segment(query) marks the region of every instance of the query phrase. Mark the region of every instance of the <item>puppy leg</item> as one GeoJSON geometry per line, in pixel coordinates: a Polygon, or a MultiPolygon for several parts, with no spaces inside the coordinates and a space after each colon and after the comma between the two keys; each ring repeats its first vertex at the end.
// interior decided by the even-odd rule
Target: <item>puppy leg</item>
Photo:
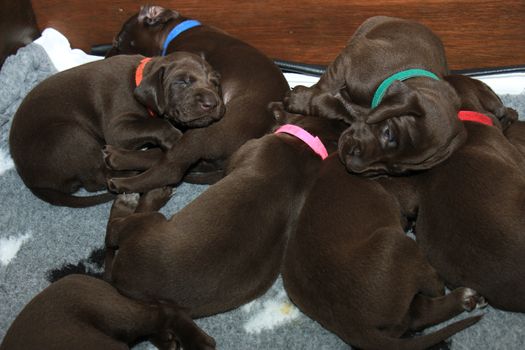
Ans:
{"type": "Polygon", "coordinates": [[[105,243],[106,252],[105,259],[104,279],[110,282],[113,263],[121,241],[123,239],[122,234],[126,236],[131,235],[133,231],[140,230],[150,220],[156,220],[147,213],[154,213],[163,216],[156,212],[167,203],[171,196],[172,191],[170,187],[162,187],[150,191],[139,197],[137,193],[129,194],[122,194],[118,195],[111,209],[106,232],[105,243]]]}
{"type": "Polygon", "coordinates": [[[215,340],[203,331],[193,320],[189,315],[187,310],[173,306],[167,303],[160,303],[161,310],[164,315],[165,321],[162,330],[149,339],[154,345],[160,349],[172,350],[181,347],[184,349],[207,350],[215,349],[215,340]]]}
{"type": "Polygon", "coordinates": [[[109,145],[107,145],[102,149],[104,162],[109,169],[118,171],[127,170],[132,170],[143,171],[148,169],[151,167],[163,157],[164,152],[159,148],[152,148],[144,150],[130,150],[109,145]]]}
{"type": "Polygon", "coordinates": [[[410,330],[417,331],[425,328],[445,321],[465,311],[471,311],[477,308],[485,307],[487,304],[484,298],[475,291],[469,288],[458,288],[442,297],[431,298],[421,294],[416,295],[412,303],[409,311],[411,320],[410,326],[410,330]]]}
{"type": "Polygon", "coordinates": [[[105,246],[106,250],[105,257],[105,264],[104,262],[105,269],[103,278],[108,282],[111,278],[111,271],[117,248],[118,250],[119,234],[122,229],[121,227],[122,219],[127,217],[133,213],[138,205],[139,199],[139,194],[135,193],[130,194],[119,194],[113,203],[110,213],[107,228],[106,227],[105,246]]]}
{"type": "Polygon", "coordinates": [[[172,192],[172,188],[168,186],[157,188],[147,192],[140,197],[138,204],[136,208],[135,213],[142,213],[158,211],[160,209],[168,202],[171,197],[172,192]]]}

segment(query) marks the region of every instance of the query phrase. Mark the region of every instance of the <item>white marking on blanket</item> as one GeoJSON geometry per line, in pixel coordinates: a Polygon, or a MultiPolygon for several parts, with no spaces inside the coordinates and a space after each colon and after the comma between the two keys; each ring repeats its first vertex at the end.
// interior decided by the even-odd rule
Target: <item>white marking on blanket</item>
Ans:
{"type": "Polygon", "coordinates": [[[22,245],[23,244],[32,237],[32,234],[28,233],[20,236],[12,236],[5,238],[0,238],[0,265],[6,266],[10,263],[13,258],[15,258],[22,245]]]}
{"type": "Polygon", "coordinates": [[[256,300],[242,307],[242,311],[249,313],[254,309],[258,309],[255,313],[244,325],[245,331],[249,333],[259,333],[264,330],[270,330],[289,322],[299,317],[300,314],[298,309],[288,300],[284,291],[281,291],[275,298],[262,302],[262,305],[256,305],[261,303],[260,301],[256,300]]]}
{"type": "Polygon", "coordinates": [[[0,150],[0,175],[1,175],[8,170],[14,167],[14,164],[12,158],[8,155],[6,151],[2,150],[0,150]]]}

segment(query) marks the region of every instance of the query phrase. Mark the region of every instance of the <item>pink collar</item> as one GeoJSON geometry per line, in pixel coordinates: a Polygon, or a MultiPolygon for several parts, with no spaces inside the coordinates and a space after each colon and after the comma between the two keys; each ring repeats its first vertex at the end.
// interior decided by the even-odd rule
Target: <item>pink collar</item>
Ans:
{"type": "Polygon", "coordinates": [[[493,122],[491,118],[481,113],[473,111],[472,111],[463,110],[458,112],[458,118],[463,121],[469,121],[481,123],[486,125],[493,126],[493,122]]]}
{"type": "Polygon", "coordinates": [[[315,137],[305,130],[298,126],[290,124],[285,124],[277,129],[274,133],[285,133],[290,134],[300,139],[305,143],[317,154],[324,160],[328,155],[328,153],[325,147],[319,138],[315,137]]]}

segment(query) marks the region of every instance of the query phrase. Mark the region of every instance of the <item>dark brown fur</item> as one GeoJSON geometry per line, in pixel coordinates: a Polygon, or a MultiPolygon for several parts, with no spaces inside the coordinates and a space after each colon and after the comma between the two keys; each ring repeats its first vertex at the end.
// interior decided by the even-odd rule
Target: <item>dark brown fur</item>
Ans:
{"type": "Polygon", "coordinates": [[[160,349],[175,349],[178,343],[186,349],[210,350],[215,348],[215,341],[196,326],[185,310],[167,303],[155,303],[147,304],[124,297],[105,281],[83,275],[69,275],[47,287],[27,304],[9,328],[0,346],[0,350],[28,350],[32,349],[47,350],[103,350],[121,350],[128,349],[137,342],[149,338],[160,349]]]}
{"type": "MultiPolygon", "coordinates": [[[[201,129],[188,130],[162,158],[160,162],[152,161],[147,165],[147,171],[135,177],[125,178],[112,177],[109,182],[109,187],[118,192],[144,192],[150,189],[167,185],[177,184],[190,169],[187,179],[193,182],[213,182],[224,176],[224,161],[247,140],[261,136],[266,133],[275,125],[272,114],[266,109],[270,101],[280,101],[289,87],[278,67],[267,57],[255,48],[213,27],[203,25],[184,32],[168,45],[168,53],[182,50],[204,55],[208,61],[221,75],[222,91],[226,108],[226,112],[223,119],[205,130],[201,129]]],[[[159,55],[166,37],[174,26],[186,19],[177,12],[157,6],[144,6],[139,13],[131,17],[125,24],[115,40],[114,47],[108,55],[126,53],[141,53],[147,55],[159,55]]],[[[109,164],[115,169],[125,169],[136,164],[127,162],[120,164],[112,161],[109,153],[109,164]]]]}
{"type": "Polygon", "coordinates": [[[129,172],[107,171],[101,151],[105,144],[112,144],[127,149],[136,150],[146,145],[166,149],[176,143],[181,134],[179,128],[203,127],[221,118],[225,110],[219,94],[218,76],[202,58],[193,54],[181,52],[166,57],[155,58],[144,67],[144,77],[139,86],[135,86],[135,72],[143,56],[138,55],[116,57],[83,65],[51,76],[32,90],[25,98],[14,117],[10,135],[10,150],[17,169],[24,182],[38,197],[55,205],[78,206],[87,206],[110,200],[115,197],[108,193],[87,197],[72,196],[72,193],[82,187],[89,191],[105,190],[108,176],[127,176],[129,172]],[[190,88],[180,88],[178,82],[189,77],[195,81],[190,88]],[[159,116],[153,118],[148,115],[148,107],[159,116]]]}
{"type": "Polygon", "coordinates": [[[394,197],[388,193],[375,181],[349,174],[334,154],[324,162],[318,178],[307,198],[297,224],[297,230],[291,234],[284,260],[283,277],[285,289],[292,300],[302,311],[351,345],[364,349],[423,349],[444,339],[477,321],[477,316],[424,336],[400,339],[406,331],[417,331],[444,321],[466,310],[471,310],[479,303],[485,303],[476,292],[467,288],[459,288],[444,297],[444,285],[436,272],[429,264],[415,242],[405,235],[400,214],[400,209],[394,197]]]}
{"type": "Polygon", "coordinates": [[[506,310],[525,312],[525,254],[525,236],[523,230],[525,223],[523,212],[525,205],[525,159],[519,149],[519,143],[513,144],[502,133],[501,127],[510,124],[506,131],[512,130],[516,116],[515,111],[504,106],[495,94],[488,93],[490,89],[478,81],[467,77],[459,76],[449,80],[459,92],[462,102],[462,109],[468,109],[483,113],[494,118],[495,127],[472,122],[464,122],[468,135],[467,142],[447,160],[438,166],[422,174],[404,179],[381,179],[390,190],[402,188],[401,198],[408,216],[416,217],[416,235],[418,243],[432,265],[450,286],[466,286],[474,289],[484,296],[492,306],[506,310]]]}
{"type": "Polygon", "coordinates": [[[352,37],[348,45],[322,75],[318,83],[309,88],[298,86],[285,98],[285,105],[289,111],[332,118],[345,114],[350,126],[341,136],[339,143],[339,156],[349,171],[370,176],[381,174],[400,174],[431,168],[445,159],[465,141],[466,134],[457,118],[459,103],[455,90],[442,78],[449,73],[442,42],[430,29],[416,22],[391,17],[377,16],[369,19],[362,24],[352,37]],[[412,68],[426,69],[442,79],[436,80],[426,77],[418,77],[392,83],[378,107],[371,109],[372,98],[380,83],[393,74],[412,68]]]}
{"type": "MultiPolygon", "coordinates": [[[[168,219],[158,212],[152,212],[165,202],[170,192],[164,188],[151,191],[141,197],[138,203],[130,203],[124,195],[118,197],[111,212],[106,239],[108,253],[105,269],[105,277],[124,294],[146,300],[161,298],[174,301],[190,310],[192,317],[209,315],[235,308],[259,296],[269,288],[279,274],[288,235],[292,231],[306,195],[322,163],[321,158],[302,141],[293,136],[281,133],[268,135],[247,142],[229,159],[226,177],[210,187],[192,202],[168,219]]],[[[322,139],[329,151],[335,151],[338,137],[346,125],[339,121],[321,118],[287,115],[276,105],[274,111],[280,119],[300,126],[322,139]]]]}

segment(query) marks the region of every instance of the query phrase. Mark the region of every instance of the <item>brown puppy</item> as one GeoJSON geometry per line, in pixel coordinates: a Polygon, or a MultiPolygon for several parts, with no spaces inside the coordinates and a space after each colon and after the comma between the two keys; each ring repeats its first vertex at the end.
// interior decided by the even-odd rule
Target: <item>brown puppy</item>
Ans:
{"type": "Polygon", "coordinates": [[[27,350],[31,349],[50,350],[91,350],[95,349],[114,350],[128,349],[138,341],[150,338],[159,349],[175,349],[179,344],[185,349],[195,349],[210,350],[215,348],[215,342],[199,328],[186,313],[186,311],[167,303],[157,303],[147,304],[124,297],[105,281],[83,275],[69,275],[47,287],[27,304],[10,327],[0,346],[0,350],[27,350]]]}
{"type": "MultiPolygon", "coordinates": [[[[186,132],[163,158],[161,162],[152,165],[149,170],[138,176],[124,179],[118,178],[111,179],[108,184],[111,189],[120,192],[142,192],[154,188],[178,183],[191,166],[189,177],[184,178],[192,182],[211,183],[224,176],[223,162],[247,140],[261,136],[266,133],[275,125],[272,114],[266,109],[270,101],[281,101],[289,87],[281,71],[269,58],[253,47],[215,28],[205,25],[188,28],[170,41],[165,41],[172,31],[176,31],[187,23],[192,23],[175,11],[156,6],[143,6],[139,13],[131,17],[124,25],[114,42],[114,47],[108,55],[123,53],[139,53],[147,55],[158,55],[162,53],[164,43],[168,42],[165,52],[186,51],[204,55],[213,68],[221,74],[222,93],[226,107],[225,118],[206,129],[193,129],[186,132]]],[[[107,164],[117,170],[133,168],[133,164],[113,162],[109,153],[107,164]]]]}
{"type": "Polygon", "coordinates": [[[460,99],[460,110],[476,111],[483,114],[491,118],[494,124],[500,129],[505,130],[511,125],[518,120],[518,114],[514,109],[504,106],[498,95],[486,84],[479,80],[463,75],[454,74],[443,77],[445,80],[450,83],[457,93],[460,99]]]}
{"type": "Polygon", "coordinates": [[[498,95],[488,86],[479,80],[461,75],[451,75],[444,77],[455,89],[461,99],[461,109],[468,110],[477,111],[486,115],[492,119],[496,126],[501,128],[506,138],[525,156],[525,122],[518,120],[518,114],[514,109],[504,106],[498,95]]]}
{"type": "Polygon", "coordinates": [[[430,29],[416,22],[390,17],[379,16],[370,18],[361,25],[352,37],[348,45],[322,75],[318,83],[309,88],[297,86],[285,100],[285,107],[292,112],[318,115],[331,118],[347,111],[350,126],[341,136],[339,143],[339,156],[349,171],[370,176],[381,174],[403,174],[411,171],[431,168],[446,158],[465,141],[466,134],[457,118],[459,103],[454,90],[443,78],[448,72],[444,49],[441,41],[430,29]]]}
{"type": "MultiPolygon", "coordinates": [[[[500,128],[500,124],[506,125],[516,117],[515,111],[504,107],[497,96],[489,94],[483,84],[466,77],[457,77],[449,80],[460,93],[463,108],[473,109],[489,116],[496,116],[501,122],[491,126],[470,122],[464,122],[468,133],[468,141],[446,161],[433,169],[412,178],[414,193],[408,211],[417,212],[416,229],[417,241],[431,263],[450,286],[467,286],[479,291],[493,307],[507,310],[525,312],[525,254],[525,236],[523,232],[525,218],[523,214],[525,186],[525,159],[518,149],[506,139],[500,128]]],[[[513,128],[514,122],[507,129],[513,128]]]]}
{"type": "Polygon", "coordinates": [[[317,180],[307,198],[297,224],[297,229],[291,234],[285,254],[283,273],[284,286],[292,301],[306,314],[353,346],[363,349],[424,349],[444,339],[478,321],[478,316],[451,325],[431,334],[413,338],[400,338],[406,331],[418,331],[424,328],[444,321],[466,310],[470,311],[479,304],[483,306],[484,300],[474,290],[467,288],[458,288],[445,296],[443,283],[413,240],[406,236],[401,222],[400,209],[394,197],[385,191],[380,184],[372,180],[349,174],[335,154],[325,160],[317,180]]]}
{"type": "MultiPolygon", "coordinates": [[[[174,301],[188,309],[192,317],[199,317],[225,311],[239,306],[261,295],[273,284],[279,273],[288,235],[293,229],[305,197],[323,161],[303,140],[286,133],[274,133],[247,142],[229,159],[226,176],[169,219],[158,213],[144,213],[162,205],[170,192],[166,188],[153,190],[140,197],[139,203],[130,202],[127,195],[120,195],[115,202],[110,217],[106,239],[108,254],[105,267],[105,277],[124,294],[135,298],[147,300],[160,298],[174,301]]],[[[281,110],[275,109],[277,115],[319,137],[330,152],[335,150],[338,137],[346,125],[339,121],[322,118],[285,115],[281,110]]]]}
{"type": "Polygon", "coordinates": [[[10,150],[17,169],[22,179],[35,195],[51,204],[71,206],[89,206],[115,198],[109,193],[87,197],[70,195],[81,187],[91,192],[106,189],[107,177],[115,176],[115,172],[108,172],[101,154],[102,147],[107,143],[134,150],[147,146],[152,146],[166,149],[174,145],[181,134],[178,128],[201,128],[221,118],[225,109],[220,96],[218,75],[200,56],[183,52],[179,52],[172,55],[155,58],[141,66],[142,56],[122,56],[87,64],[53,75],[33,89],[25,98],[14,117],[10,135],[10,150]],[[139,86],[135,82],[141,71],[143,76],[139,86]],[[148,113],[148,109],[158,115],[152,118],[148,113]]]}

